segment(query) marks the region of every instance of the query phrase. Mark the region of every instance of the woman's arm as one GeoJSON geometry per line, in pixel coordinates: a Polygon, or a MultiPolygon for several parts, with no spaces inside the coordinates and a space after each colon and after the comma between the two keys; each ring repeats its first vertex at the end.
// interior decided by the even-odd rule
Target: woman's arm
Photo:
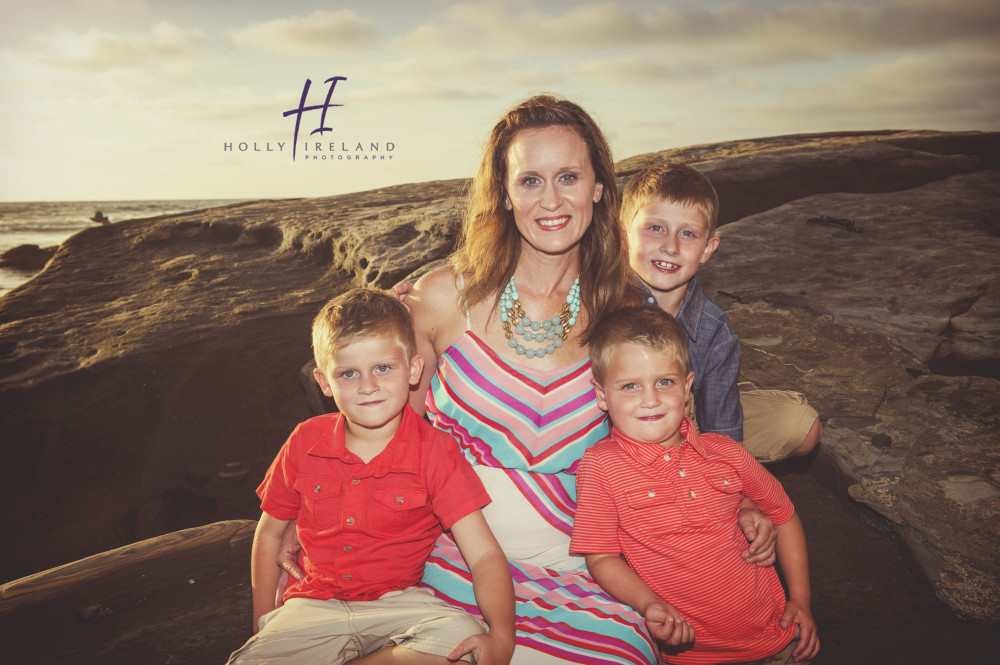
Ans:
{"type": "Polygon", "coordinates": [[[424,367],[420,382],[410,393],[410,405],[419,415],[425,412],[425,399],[432,379],[437,369],[437,358],[457,337],[461,331],[455,332],[456,319],[464,328],[464,318],[459,311],[457,287],[452,266],[446,266],[427,273],[416,282],[406,296],[405,302],[413,319],[418,353],[424,357],[424,367]]]}

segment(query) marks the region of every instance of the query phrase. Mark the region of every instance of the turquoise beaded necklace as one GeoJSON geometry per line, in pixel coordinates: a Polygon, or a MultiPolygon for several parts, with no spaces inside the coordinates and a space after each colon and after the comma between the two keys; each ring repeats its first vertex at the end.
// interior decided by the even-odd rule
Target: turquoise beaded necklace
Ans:
{"type": "Polygon", "coordinates": [[[542,358],[560,348],[576,322],[580,307],[579,275],[577,276],[559,313],[543,321],[534,321],[524,313],[520,303],[513,276],[507,283],[500,297],[500,318],[509,346],[515,349],[516,353],[529,359],[542,358]],[[527,348],[524,343],[533,342],[546,344],[535,348],[527,348]]]}

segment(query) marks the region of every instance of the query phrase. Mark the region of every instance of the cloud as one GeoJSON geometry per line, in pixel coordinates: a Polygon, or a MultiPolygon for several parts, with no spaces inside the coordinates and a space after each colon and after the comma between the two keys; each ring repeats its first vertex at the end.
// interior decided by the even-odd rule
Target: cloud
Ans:
{"type": "Polygon", "coordinates": [[[199,56],[206,42],[205,33],[196,29],[184,29],[168,22],[159,22],[145,35],[119,35],[92,29],[82,33],[61,30],[36,37],[39,45],[34,50],[36,60],[49,66],[67,70],[92,71],[106,71],[110,69],[155,66],[163,67],[189,64],[199,56]]]}
{"type": "Polygon", "coordinates": [[[884,53],[907,49],[924,49],[972,40],[993,43],[1000,34],[1000,5],[993,0],[898,0],[880,3],[850,1],[764,6],[748,2],[731,2],[711,8],[694,2],[675,7],[659,7],[643,13],[614,2],[576,6],[566,11],[527,9],[516,11],[507,6],[460,4],[450,6],[440,18],[422,23],[396,39],[391,46],[400,50],[426,50],[486,48],[502,52],[547,53],[566,51],[566,57],[608,49],[630,49],[642,46],[667,52],[683,51],[691,58],[722,60],[736,64],[768,64],[825,59],[839,53],[884,53]]]}
{"type": "Polygon", "coordinates": [[[277,54],[303,55],[343,49],[369,48],[375,46],[376,38],[373,22],[350,9],[343,9],[331,11],[320,9],[305,17],[294,16],[255,24],[230,32],[229,36],[234,44],[277,54]]]}

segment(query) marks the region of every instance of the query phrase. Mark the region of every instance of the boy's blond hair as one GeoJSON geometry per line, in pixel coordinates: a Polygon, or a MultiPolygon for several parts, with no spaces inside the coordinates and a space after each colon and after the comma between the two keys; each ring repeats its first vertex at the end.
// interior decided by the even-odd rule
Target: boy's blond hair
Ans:
{"type": "Polygon", "coordinates": [[[416,352],[415,332],[410,314],[397,298],[379,290],[360,288],[355,288],[329,301],[313,320],[312,337],[314,357],[317,367],[324,373],[337,349],[360,340],[383,334],[392,334],[406,351],[407,362],[416,352]]]}
{"type": "Polygon", "coordinates": [[[596,325],[589,341],[593,375],[598,384],[603,384],[615,347],[625,344],[634,343],[673,356],[681,366],[685,375],[689,372],[690,364],[687,343],[687,335],[682,326],[674,317],[657,307],[639,306],[620,309],[602,318],[596,325]]]}
{"type": "Polygon", "coordinates": [[[707,224],[708,238],[714,237],[717,228],[719,205],[717,192],[707,178],[696,170],[682,163],[676,162],[663,162],[646,168],[632,177],[623,191],[621,218],[625,227],[629,228],[638,212],[652,201],[666,201],[685,206],[694,206],[704,217],[707,224]]]}

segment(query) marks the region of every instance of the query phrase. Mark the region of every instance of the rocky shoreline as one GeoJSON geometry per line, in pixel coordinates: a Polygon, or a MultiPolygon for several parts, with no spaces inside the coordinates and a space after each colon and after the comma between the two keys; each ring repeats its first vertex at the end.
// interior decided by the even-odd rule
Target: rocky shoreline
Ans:
{"type": "MultiPolygon", "coordinates": [[[[310,415],[297,372],[310,355],[307,323],[326,299],[356,284],[388,287],[448,255],[459,222],[467,180],[415,184],[319,199],[263,201],[86,229],[65,242],[35,278],[0,298],[0,421],[6,463],[17,470],[2,491],[9,507],[0,524],[12,543],[0,556],[0,576],[8,580],[187,528],[257,517],[254,487],[292,426],[310,415]]],[[[700,274],[707,294],[727,310],[743,342],[742,377],[762,387],[801,390],[819,410],[826,429],[814,471],[866,511],[873,523],[897,534],[941,600],[959,617],[989,624],[1000,620],[1000,384],[997,380],[1000,325],[1000,134],[980,132],[884,131],[789,136],[697,146],[631,157],[619,163],[620,184],[651,161],[668,158],[692,162],[714,182],[722,201],[722,246],[700,274]]],[[[11,584],[23,599],[24,578],[0,588],[0,618],[13,621],[19,611],[11,584]]]]}

